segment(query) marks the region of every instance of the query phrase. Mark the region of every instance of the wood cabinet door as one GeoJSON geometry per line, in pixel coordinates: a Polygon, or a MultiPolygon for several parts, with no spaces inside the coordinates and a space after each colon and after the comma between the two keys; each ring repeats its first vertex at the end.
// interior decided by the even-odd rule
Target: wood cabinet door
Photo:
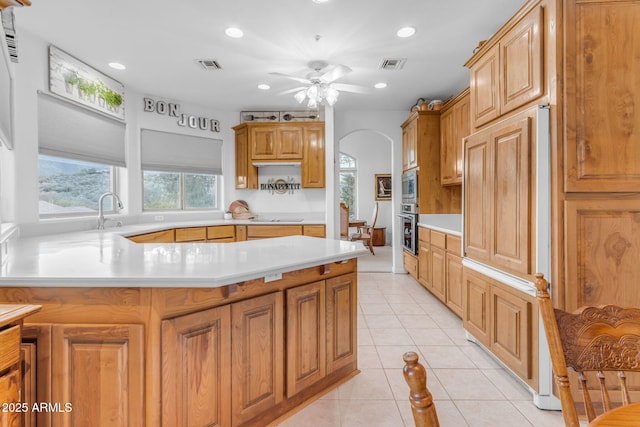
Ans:
{"type": "Polygon", "coordinates": [[[490,210],[492,218],[490,242],[492,264],[524,274],[530,273],[531,262],[530,258],[530,223],[532,219],[530,199],[533,191],[531,187],[531,142],[529,117],[516,121],[509,121],[492,132],[493,155],[491,197],[492,202],[490,210]]]}
{"type": "MultiPolygon", "coordinates": [[[[51,402],[51,324],[24,324],[22,331],[21,356],[22,364],[21,401],[27,404],[30,409],[35,402],[51,402]]],[[[44,411],[30,411],[24,415],[23,427],[51,426],[51,413],[44,411]]]]}
{"type": "Polygon", "coordinates": [[[489,348],[490,344],[490,331],[489,327],[490,317],[489,313],[490,297],[490,290],[491,286],[487,279],[482,275],[471,270],[463,267],[463,289],[464,293],[463,310],[463,327],[480,342],[489,348]]]}
{"type": "Polygon", "coordinates": [[[52,393],[51,397],[53,402],[69,402],[74,406],[72,411],[52,414],[52,426],[87,426],[94,425],[120,427],[125,426],[144,426],[144,331],[142,325],[130,324],[54,324],[52,328],[52,393]]]}
{"type": "Polygon", "coordinates": [[[276,126],[253,126],[249,128],[249,140],[251,159],[256,160],[273,160],[277,158],[276,144],[277,142],[276,126]]]}
{"type": "Polygon", "coordinates": [[[431,285],[430,289],[435,296],[443,302],[446,302],[446,254],[444,249],[438,248],[432,245],[431,246],[430,262],[431,268],[431,285]]]}
{"type": "Polygon", "coordinates": [[[543,6],[538,6],[530,11],[523,19],[500,40],[501,88],[501,115],[541,96],[544,88],[543,75],[543,61],[542,36],[544,28],[543,23],[543,6]]]}
{"type": "Polygon", "coordinates": [[[235,185],[236,189],[244,189],[251,188],[249,182],[249,169],[253,167],[250,164],[250,158],[248,138],[248,128],[244,127],[244,128],[236,130],[235,135],[235,185]]]}
{"type": "Polygon", "coordinates": [[[282,292],[277,292],[231,304],[232,340],[232,364],[231,368],[232,386],[232,425],[239,425],[258,416],[281,402],[284,395],[284,327],[283,320],[284,304],[282,292]]]}
{"type": "Polygon", "coordinates": [[[473,127],[476,129],[482,125],[496,118],[500,115],[500,90],[499,45],[496,45],[484,54],[470,69],[471,116],[473,123],[473,127]]]}
{"type": "Polygon", "coordinates": [[[301,126],[279,126],[277,129],[277,159],[301,159],[303,156],[303,130],[301,126]]]}
{"type": "Polygon", "coordinates": [[[325,301],[325,281],[320,281],[286,290],[286,356],[287,364],[286,368],[287,388],[286,393],[289,398],[325,377],[326,373],[326,333],[325,316],[326,312],[325,301]]]}
{"type": "Polygon", "coordinates": [[[417,257],[411,254],[406,251],[403,251],[403,266],[414,279],[419,280],[419,272],[418,270],[419,266],[417,257]]]}
{"type": "Polygon", "coordinates": [[[471,118],[470,107],[470,96],[468,92],[458,102],[454,108],[454,117],[453,121],[454,125],[454,139],[452,142],[451,152],[455,152],[455,173],[454,178],[451,184],[462,184],[463,168],[463,139],[470,135],[471,118]]]}
{"type": "Polygon", "coordinates": [[[492,326],[491,339],[491,350],[506,364],[520,376],[526,379],[531,378],[531,348],[532,344],[531,333],[531,316],[532,304],[518,296],[495,286],[491,289],[491,322],[492,326]]]}
{"type": "Polygon", "coordinates": [[[464,206],[464,251],[466,256],[482,262],[487,262],[490,258],[490,238],[489,234],[490,218],[490,208],[492,200],[491,187],[491,175],[492,171],[490,134],[484,131],[473,135],[466,139],[465,148],[465,177],[464,206]]]}
{"type": "Polygon", "coordinates": [[[247,240],[257,239],[279,237],[297,235],[303,235],[303,226],[289,225],[249,225],[247,228],[247,240]]]}
{"type": "Polygon", "coordinates": [[[212,240],[229,239],[228,241],[235,241],[235,230],[236,226],[232,225],[220,225],[218,226],[211,226],[207,227],[207,232],[206,236],[208,240],[212,240]]]}
{"type": "Polygon", "coordinates": [[[351,365],[356,370],[357,356],[357,277],[355,273],[350,273],[329,279],[325,281],[326,304],[327,374],[334,372],[341,368],[351,365]]]}
{"type": "Polygon", "coordinates": [[[162,426],[169,427],[212,426],[226,427],[231,424],[231,380],[230,376],[231,362],[230,307],[227,305],[162,321],[161,328],[162,347],[161,351],[162,367],[162,426]]]}
{"type": "Polygon", "coordinates": [[[446,253],[446,277],[445,281],[446,285],[446,305],[456,314],[461,317],[463,316],[463,291],[462,258],[451,253],[446,253]]]}
{"type": "Polygon", "coordinates": [[[640,22],[640,4],[636,1],[572,1],[566,3],[566,41],[564,90],[566,111],[564,143],[566,163],[565,170],[565,192],[640,192],[640,86],[640,43],[636,36],[640,22]]]}
{"type": "Polygon", "coordinates": [[[440,120],[441,144],[440,151],[440,165],[441,181],[442,185],[449,185],[455,182],[456,176],[456,156],[455,137],[456,139],[455,124],[454,109],[452,108],[441,114],[440,120]]]}
{"type": "Polygon", "coordinates": [[[11,369],[0,376],[0,404],[4,405],[7,404],[8,408],[3,408],[0,412],[0,426],[5,427],[21,427],[23,424],[23,418],[29,415],[31,411],[31,407],[26,410],[22,410],[22,402],[20,394],[20,370],[16,369],[11,369]],[[18,406],[18,410],[11,409],[11,404],[18,406]]]}
{"type": "Polygon", "coordinates": [[[402,148],[403,166],[403,170],[406,170],[414,168],[418,166],[417,152],[418,126],[417,116],[414,120],[409,121],[403,129],[402,134],[402,148]]]}
{"type": "Polygon", "coordinates": [[[630,307],[640,307],[640,292],[638,292],[638,278],[640,274],[640,199],[622,199],[573,199],[565,202],[565,240],[567,265],[566,282],[572,286],[566,286],[566,310],[571,311],[583,306],[611,304],[630,307]]]}
{"type": "Polygon", "coordinates": [[[134,236],[129,236],[128,239],[136,243],[146,243],[150,242],[163,243],[173,243],[175,240],[175,236],[174,229],[166,230],[148,233],[143,234],[134,236]]]}
{"type": "Polygon", "coordinates": [[[175,242],[201,242],[206,240],[207,236],[207,227],[190,227],[188,228],[179,228],[175,230],[175,242]]]}
{"type": "Polygon", "coordinates": [[[431,267],[430,263],[431,259],[431,246],[428,241],[420,240],[418,242],[419,246],[418,259],[418,276],[417,280],[424,286],[428,289],[431,289],[431,267]]]}
{"type": "Polygon", "coordinates": [[[326,236],[325,227],[324,225],[304,225],[303,228],[303,235],[308,236],[316,237],[320,237],[324,238],[326,236]]]}
{"type": "Polygon", "coordinates": [[[302,180],[301,185],[304,188],[325,188],[325,150],[324,123],[319,124],[311,124],[303,126],[303,159],[301,169],[302,180]]]}

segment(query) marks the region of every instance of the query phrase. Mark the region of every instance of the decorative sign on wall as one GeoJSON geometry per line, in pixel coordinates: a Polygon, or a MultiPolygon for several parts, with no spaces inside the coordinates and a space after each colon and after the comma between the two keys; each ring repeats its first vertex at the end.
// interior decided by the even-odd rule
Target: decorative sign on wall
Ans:
{"type": "Polygon", "coordinates": [[[161,100],[157,101],[153,99],[145,97],[144,100],[144,112],[155,112],[161,115],[165,115],[178,118],[177,124],[182,127],[188,127],[193,129],[208,130],[212,132],[220,132],[220,126],[219,121],[214,119],[186,114],[180,112],[180,105],[176,103],[166,102],[161,100]]]}
{"type": "Polygon", "coordinates": [[[322,120],[319,111],[286,111],[282,112],[276,111],[242,111],[240,118],[241,123],[248,122],[295,122],[318,121],[322,120]]]}
{"type": "Polygon", "coordinates": [[[293,177],[287,177],[287,179],[277,178],[270,178],[266,183],[260,184],[260,190],[266,190],[273,194],[294,194],[294,190],[298,190],[302,188],[300,183],[295,183],[293,177]]]}
{"type": "Polygon", "coordinates": [[[79,103],[123,120],[125,115],[124,104],[124,86],[120,83],[93,68],[54,46],[49,45],[49,87],[51,92],[79,103]]]}

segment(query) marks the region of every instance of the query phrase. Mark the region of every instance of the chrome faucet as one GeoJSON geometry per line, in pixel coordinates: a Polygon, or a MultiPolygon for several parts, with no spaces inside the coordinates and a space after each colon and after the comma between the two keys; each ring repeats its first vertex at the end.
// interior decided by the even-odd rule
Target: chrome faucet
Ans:
{"type": "Polygon", "coordinates": [[[117,194],[112,192],[108,192],[101,195],[98,202],[99,206],[98,217],[98,230],[103,230],[105,222],[110,218],[104,218],[103,207],[103,203],[104,199],[108,196],[112,196],[116,204],[118,209],[123,209],[124,205],[117,194]]]}

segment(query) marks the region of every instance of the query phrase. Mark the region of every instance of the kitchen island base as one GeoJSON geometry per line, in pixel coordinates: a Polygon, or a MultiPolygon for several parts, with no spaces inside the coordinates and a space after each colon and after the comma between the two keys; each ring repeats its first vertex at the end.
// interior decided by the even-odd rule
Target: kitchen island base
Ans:
{"type": "Polygon", "coordinates": [[[39,304],[43,309],[29,318],[23,335],[24,382],[22,395],[28,403],[51,402],[70,403],[71,410],[25,414],[26,425],[175,426],[264,426],[357,373],[357,259],[352,259],[284,273],[281,279],[268,282],[258,279],[212,288],[161,287],[0,287],[0,298],[7,302],[39,304]]]}

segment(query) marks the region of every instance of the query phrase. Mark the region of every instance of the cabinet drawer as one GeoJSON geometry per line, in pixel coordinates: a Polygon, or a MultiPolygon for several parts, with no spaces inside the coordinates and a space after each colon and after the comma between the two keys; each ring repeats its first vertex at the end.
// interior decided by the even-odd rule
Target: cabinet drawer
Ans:
{"type": "Polygon", "coordinates": [[[461,251],[461,237],[449,234],[447,234],[446,237],[446,246],[447,252],[449,252],[453,253],[457,255],[460,255],[461,251]]]}
{"type": "Polygon", "coordinates": [[[430,243],[430,230],[426,228],[422,227],[418,227],[418,235],[419,241],[426,243],[430,243]]]}
{"type": "Polygon", "coordinates": [[[207,239],[222,239],[235,238],[235,225],[223,225],[221,226],[215,226],[207,227],[207,239]]]}
{"type": "Polygon", "coordinates": [[[192,228],[175,229],[175,241],[178,242],[201,241],[206,240],[207,232],[206,227],[196,227],[192,228]]]}
{"type": "Polygon", "coordinates": [[[278,237],[296,235],[302,235],[302,226],[292,226],[286,225],[282,226],[270,225],[257,225],[253,226],[247,226],[247,239],[278,237]]]}
{"type": "Polygon", "coordinates": [[[432,230],[431,231],[430,237],[431,241],[431,244],[440,248],[445,249],[446,247],[446,234],[438,231],[432,230]]]}
{"type": "Polygon", "coordinates": [[[0,332],[0,372],[11,366],[17,364],[20,360],[20,349],[21,335],[20,326],[16,325],[0,332]]]}
{"type": "Polygon", "coordinates": [[[325,226],[323,225],[307,225],[303,226],[303,234],[306,236],[321,237],[325,238],[325,226]]]}
{"type": "Polygon", "coordinates": [[[403,252],[403,261],[404,267],[412,277],[414,277],[417,281],[418,277],[418,262],[417,258],[406,252],[403,252]]]}
{"type": "Polygon", "coordinates": [[[174,243],[174,229],[167,230],[154,232],[142,234],[141,235],[129,236],[128,239],[136,243],[145,243],[149,242],[166,243],[174,243]]]}

